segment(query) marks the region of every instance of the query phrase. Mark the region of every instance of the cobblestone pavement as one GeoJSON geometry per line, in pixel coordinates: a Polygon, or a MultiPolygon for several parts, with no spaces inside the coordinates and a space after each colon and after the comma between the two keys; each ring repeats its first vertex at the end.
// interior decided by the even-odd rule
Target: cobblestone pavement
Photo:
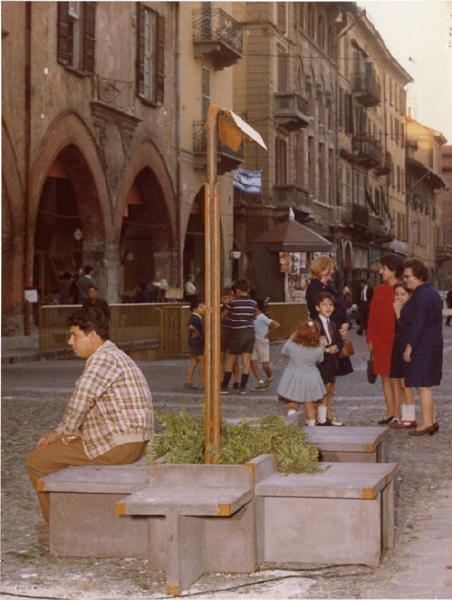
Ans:
{"type": "MultiPolygon", "coordinates": [[[[446,339],[443,383],[435,391],[441,428],[437,436],[414,438],[403,432],[391,430],[387,447],[387,460],[400,465],[396,483],[396,543],[378,567],[349,566],[303,571],[263,571],[248,575],[211,574],[202,578],[189,592],[200,598],[389,598],[452,598],[452,377],[452,328],[445,328],[446,339]]],[[[40,518],[37,503],[24,469],[24,459],[40,434],[52,428],[59,420],[74,382],[83,367],[79,361],[48,361],[39,363],[7,365],[2,371],[2,598],[22,597],[95,599],[108,598],[163,598],[164,574],[149,571],[146,560],[132,559],[114,560],[70,559],[50,556],[47,546],[39,544],[33,525],[40,518]]],[[[379,383],[372,386],[366,383],[364,340],[351,332],[357,353],[353,360],[356,372],[338,380],[335,410],[337,417],[351,425],[373,425],[385,412],[379,383]]],[[[174,411],[184,409],[194,413],[202,411],[202,392],[185,392],[182,384],[186,360],[165,360],[141,364],[152,389],[156,408],[174,411]]],[[[223,415],[230,416],[280,414],[282,409],[275,400],[275,390],[284,364],[276,344],[272,349],[275,381],[265,393],[250,393],[247,397],[229,396],[223,400],[223,415]]]]}

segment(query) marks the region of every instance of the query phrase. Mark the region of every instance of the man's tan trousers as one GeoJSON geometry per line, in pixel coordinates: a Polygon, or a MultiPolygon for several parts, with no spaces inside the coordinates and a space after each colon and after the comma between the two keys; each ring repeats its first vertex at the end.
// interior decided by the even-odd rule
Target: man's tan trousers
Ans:
{"type": "Polygon", "coordinates": [[[37,493],[42,513],[45,521],[49,523],[49,493],[38,491],[38,480],[42,477],[70,466],[93,465],[112,465],[129,464],[135,462],[143,455],[147,442],[136,442],[119,445],[108,452],[93,459],[89,458],[84,450],[81,438],[77,438],[74,442],[67,444],[59,441],[37,449],[28,456],[26,463],[28,474],[37,493]]]}

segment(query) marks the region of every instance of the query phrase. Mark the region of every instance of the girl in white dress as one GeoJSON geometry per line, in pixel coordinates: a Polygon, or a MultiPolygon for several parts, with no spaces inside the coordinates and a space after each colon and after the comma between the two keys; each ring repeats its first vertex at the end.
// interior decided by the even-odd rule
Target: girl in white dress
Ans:
{"type": "Polygon", "coordinates": [[[306,422],[307,426],[314,426],[316,422],[316,405],[325,395],[326,389],[317,366],[324,359],[324,347],[321,345],[319,327],[314,321],[307,321],[296,330],[282,348],[282,355],[289,358],[289,362],[282,376],[277,389],[280,399],[287,403],[288,415],[295,414],[301,404],[304,404],[306,422]]]}

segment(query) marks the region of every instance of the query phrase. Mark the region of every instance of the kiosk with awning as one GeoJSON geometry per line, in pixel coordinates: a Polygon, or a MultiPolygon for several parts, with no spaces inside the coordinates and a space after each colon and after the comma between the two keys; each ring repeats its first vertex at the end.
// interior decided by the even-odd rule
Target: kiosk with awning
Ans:
{"type": "Polygon", "coordinates": [[[278,224],[270,230],[253,239],[251,243],[254,251],[255,275],[255,289],[257,297],[263,298],[268,297],[273,301],[295,301],[304,302],[309,264],[317,254],[335,254],[336,245],[300,222],[291,218],[278,224]]]}

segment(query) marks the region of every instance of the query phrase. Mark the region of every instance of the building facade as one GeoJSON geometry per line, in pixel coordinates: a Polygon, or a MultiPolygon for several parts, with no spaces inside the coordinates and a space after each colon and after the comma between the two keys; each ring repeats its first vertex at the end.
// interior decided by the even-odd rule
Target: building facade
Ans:
{"type": "Polygon", "coordinates": [[[442,189],[440,198],[442,218],[442,235],[441,242],[437,248],[437,257],[440,261],[439,268],[439,287],[443,290],[448,290],[452,289],[452,145],[443,145],[441,149],[441,175],[447,186],[442,189]]]}
{"type": "MultiPolygon", "coordinates": [[[[207,149],[205,123],[209,106],[213,105],[226,109],[233,109],[233,69],[243,55],[242,25],[232,16],[232,2],[183,2],[178,4],[178,62],[177,73],[180,93],[177,98],[179,138],[179,161],[178,170],[180,197],[180,244],[183,249],[182,270],[184,279],[190,274],[194,274],[196,287],[202,293],[204,282],[204,186],[206,179],[207,149]]],[[[233,244],[233,196],[232,171],[240,166],[243,156],[243,151],[234,152],[219,144],[218,151],[219,160],[218,165],[221,204],[222,280],[225,285],[231,285],[232,262],[230,257],[233,244]]]]}
{"type": "Polygon", "coordinates": [[[66,271],[73,273],[84,264],[92,264],[101,294],[115,302],[141,281],[164,275],[171,282],[179,280],[178,261],[180,250],[176,181],[177,149],[175,110],[176,91],[175,5],[171,3],[17,2],[2,4],[3,68],[3,249],[4,281],[11,281],[11,285],[3,285],[4,331],[22,331],[23,293],[25,288],[37,288],[42,302],[57,295],[60,274],[66,271]]]}
{"type": "Polygon", "coordinates": [[[393,252],[406,256],[408,252],[406,227],[405,176],[405,131],[406,93],[404,88],[412,79],[389,52],[381,37],[362,9],[357,8],[356,13],[347,13],[347,26],[339,41],[339,57],[338,62],[339,76],[338,93],[339,153],[340,157],[336,240],[338,245],[338,264],[344,276],[344,283],[356,287],[360,278],[369,279],[374,283],[378,282],[379,259],[382,253],[393,252]]]}
{"type": "MultiPolygon", "coordinates": [[[[244,58],[234,70],[234,105],[250,124],[261,133],[268,148],[268,152],[250,143],[245,143],[245,169],[262,171],[262,193],[249,194],[236,191],[234,205],[234,244],[242,253],[240,270],[252,279],[256,280],[253,245],[253,239],[287,217],[292,209],[296,219],[324,236],[330,236],[335,219],[335,209],[337,193],[337,125],[336,112],[337,74],[336,60],[338,35],[345,22],[340,16],[341,5],[346,7],[346,3],[247,2],[234,4],[234,15],[242,22],[244,30],[244,58]]],[[[267,282],[274,299],[281,299],[283,295],[280,280],[276,279],[267,282]]],[[[264,269],[260,277],[268,277],[272,270],[264,269]]]]}
{"type": "Polygon", "coordinates": [[[407,169],[407,219],[409,254],[421,260],[428,268],[432,285],[439,286],[439,273],[441,265],[445,260],[452,257],[445,254],[447,241],[443,236],[442,191],[447,185],[441,176],[442,164],[442,148],[446,142],[444,136],[439,132],[423,124],[408,116],[406,121],[407,125],[407,155],[406,159],[407,169]]]}

